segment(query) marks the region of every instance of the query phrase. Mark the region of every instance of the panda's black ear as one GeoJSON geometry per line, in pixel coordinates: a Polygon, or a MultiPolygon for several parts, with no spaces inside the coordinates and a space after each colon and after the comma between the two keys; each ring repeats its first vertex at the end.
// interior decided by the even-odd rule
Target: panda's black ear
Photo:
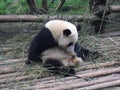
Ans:
{"type": "Polygon", "coordinates": [[[63,33],[65,36],[69,36],[71,33],[72,32],[68,29],[65,29],[63,32],[63,33]]]}
{"type": "Polygon", "coordinates": [[[79,31],[81,30],[81,25],[79,23],[76,27],[78,32],[79,31]]]}

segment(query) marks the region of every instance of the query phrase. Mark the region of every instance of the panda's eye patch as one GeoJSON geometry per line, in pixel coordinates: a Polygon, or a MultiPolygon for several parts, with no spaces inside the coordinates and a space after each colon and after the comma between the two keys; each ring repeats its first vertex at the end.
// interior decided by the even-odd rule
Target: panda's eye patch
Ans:
{"type": "Polygon", "coordinates": [[[68,47],[74,44],[72,43],[70,43],[66,46],[68,47]]]}

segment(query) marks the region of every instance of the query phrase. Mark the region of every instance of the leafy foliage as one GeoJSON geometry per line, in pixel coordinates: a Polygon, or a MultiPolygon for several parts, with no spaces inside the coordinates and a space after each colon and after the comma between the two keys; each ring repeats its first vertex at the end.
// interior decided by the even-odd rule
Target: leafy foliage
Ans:
{"type": "MultiPolygon", "coordinates": [[[[90,0],[66,0],[66,1],[62,9],[63,10],[59,12],[55,12],[55,9],[59,3],[60,0],[55,0],[53,4],[51,4],[51,0],[47,0],[49,10],[48,13],[51,14],[61,13],[68,14],[82,14],[86,11],[86,7],[88,7],[88,1],[90,0]]],[[[29,12],[29,8],[27,4],[26,0],[0,0],[0,14],[28,14],[29,12]]],[[[41,8],[41,1],[43,0],[35,0],[36,4],[38,8],[41,8]]]]}

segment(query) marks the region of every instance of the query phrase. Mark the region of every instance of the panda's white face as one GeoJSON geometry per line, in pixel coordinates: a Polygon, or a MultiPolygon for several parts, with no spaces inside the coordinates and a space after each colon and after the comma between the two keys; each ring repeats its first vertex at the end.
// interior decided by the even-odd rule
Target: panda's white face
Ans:
{"type": "Polygon", "coordinates": [[[65,29],[63,32],[63,36],[62,34],[58,41],[59,45],[60,46],[68,52],[72,54],[74,51],[74,47],[78,39],[77,33],[76,35],[73,31],[73,33],[71,32],[73,29],[72,30],[68,29],[65,29]]]}
{"type": "Polygon", "coordinates": [[[74,48],[76,41],[77,43],[78,37],[78,33],[76,27],[76,26],[69,22],[61,20],[53,20],[49,21],[49,22],[45,24],[45,28],[46,26],[51,32],[54,38],[58,43],[59,46],[67,51],[71,53],[72,52],[74,52],[74,48]]]}

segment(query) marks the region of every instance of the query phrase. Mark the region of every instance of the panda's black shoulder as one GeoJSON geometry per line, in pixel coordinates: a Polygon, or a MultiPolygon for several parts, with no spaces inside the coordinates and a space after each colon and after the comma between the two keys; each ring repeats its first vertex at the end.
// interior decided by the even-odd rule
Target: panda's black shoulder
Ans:
{"type": "MultiPolygon", "coordinates": [[[[41,42],[41,41],[45,41],[45,40],[49,41],[49,40],[54,40],[53,36],[51,32],[48,28],[46,28],[45,26],[43,27],[40,30],[38,33],[35,37],[32,42],[34,41],[34,42],[41,42]],[[48,39],[49,39],[49,40],[48,39]]],[[[43,42],[42,42],[42,45],[43,45],[43,42]]]]}
{"type": "Polygon", "coordinates": [[[49,29],[44,26],[41,30],[36,36],[35,39],[37,40],[34,42],[40,42],[41,46],[48,47],[49,48],[57,45],[57,42],[56,42],[54,37],[53,37],[52,33],[49,29]]]}
{"type": "Polygon", "coordinates": [[[57,46],[57,43],[53,37],[52,33],[51,32],[48,28],[44,27],[43,27],[40,32],[36,35],[32,41],[31,41],[29,49],[28,60],[33,60],[37,58],[40,54],[46,50],[55,46],[57,46]]]}

